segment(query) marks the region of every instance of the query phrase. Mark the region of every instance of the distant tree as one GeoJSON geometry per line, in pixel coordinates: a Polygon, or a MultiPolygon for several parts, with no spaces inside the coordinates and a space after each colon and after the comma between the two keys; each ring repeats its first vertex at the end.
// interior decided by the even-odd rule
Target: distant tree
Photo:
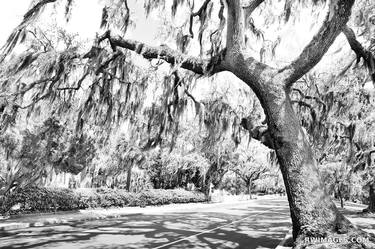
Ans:
{"type": "MultiPolygon", "coordinates": [[[[327,182],[330,186],[330,190],[334,191],[342,203],[344,198],[340,197],[343,192],[351,199],[352,179],[362,173],[362,186],[370,191],[372,175],[371,157],[374,146],[374,91],[374,86],[371,76],[373,71],[370,66],[370,78],[364,69],[357,66],[362,58],[351,56],[339,64],[345,64],[335,71],[328,72],[324,75],[313,73],[306,75],[300,81],[304,83],[292,88],[292,101],[295,109],[300,118],[302,124],[309,134],[309,139],[312,144],[321,166],[320,167],[325,175],[327,182]],[[337,166],[332,167],[333,163],[337,166]]],[[[361,15],[357,21],[359,31],[367,30],[372,28],[368,22],[371,18],[371,8],[364,6],[361,15]]],[[[374,41],[370,32],[363,32],[361,38],[367,40],[369,45],[367,50],[360,46],[361,51],[370,59],[370,65],[375,52],[374,41]]],[[[354,35],[353,31],[349,32],[354,35]]]]}
{"type": "Polygon", "coordinates": [[[348,178],[352,176],[349,173],[350,169],[344,166],[342,162],[337,162],[339,163],[332,163],[328,164],[323,167],[322,168],[322,174],[324,182],[326,183],[328,187],[327,188],[330,194],[332,194],[337,198],[340,200],[340,204],[343,209],[344,205],[344,200],[349,198],[350,179],[348,178]]]}
{"type": "Polygon", "coordinates": [[[254,181],[259,179],[265,176],[265,174],[270,172],[270,165],[267,164],[266,160],[259,160],[259,155],[254,154],[257,153],[257,150],[253,149],[246,153],[247,154],[241,153],[243,154],[238,154],[238,160],[236,160],[237,164],[235,166],[232,170],[245,182],[246,188],[250,199],[252,199],[252,190],[254,183],[254,181]]]}
{"type": "Polygon", "coordinates": [[[17,134],[8,132],[0,136],[0,147],[4,156],[1,165],[2,175],[2,195],[6,195],[11,191],[21,187],[36,183],[49,175],[51,170],[76,174],[82,171],[91,161],[94,156],[95,149],[91,138],[82,134],[80,137],[75,136],[64,126],[55,119],[49,118],[41,125],[33,129],[27,129],[17,134]]]}

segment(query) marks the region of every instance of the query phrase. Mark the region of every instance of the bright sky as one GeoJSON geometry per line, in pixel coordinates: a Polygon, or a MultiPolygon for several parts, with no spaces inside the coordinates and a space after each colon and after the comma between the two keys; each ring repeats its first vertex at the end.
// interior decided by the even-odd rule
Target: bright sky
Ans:
{"type": "Polygon", "coordinates": [[[26,12],[31,2],[31,0],[16,0],[14,1],[4,1],[1,3],[0,14],[0,44],[3,45],[6,40],[8,36],[12,31],[20,22],[22,19],[22,17],[26,12]]]}
{"type": "MultiPolygon", "coordinates": [[[[68,31],[77,32],[84,38],[94,37],[99,28],[102,8],[98,3],[98,0],[81,0],[74,2],[75,5],[73,9],[72,18],[67,27],[68,31]]],[[[32,2],[32,0],[16,0],[12,1],[5,1],[1,3],[0,14],[0,44],[3,45],[9,35],[13,30],[21,21],[24,15],[32,2]]],[[[130,37],[136,37],[143,41],[152,43],[156,35],[156,30],[157,24],[151,17],[151,20],[145,20],[143,16],[139,16],[133,14],[132,18],[136,17],[136,22],[137,24],[136,29],[129,34],[130,37]]],[[[132,12],[138,13],[142,13],[143,10],[139,2],[137,3],[132,1],[129,2],[132,12]]],[[[48,16],[44,18],[48,21],[48,16]]]]}

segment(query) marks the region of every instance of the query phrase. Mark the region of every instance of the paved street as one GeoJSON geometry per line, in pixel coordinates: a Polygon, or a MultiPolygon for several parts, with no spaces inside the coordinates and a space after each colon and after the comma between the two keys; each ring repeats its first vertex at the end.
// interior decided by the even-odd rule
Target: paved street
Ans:
{"type": "Polygon", "coordinates": [[[274,198],[238,202],[234,204],[227,203],[219,204],[207,204],[191,205],[191,209],[181,205],[182,208],[146,208],[137,213],[133,212],[124,217],[90,221],[70,222],[66,224],[41,227],[34,227],[17,230],[13,230],[1,233],[0,248],[70,248],[106,248],[110,249],[119,248],[244,248],[248,249],[275,248],[283,238],[290,228],[289,211],[285,197],[272,197],[274,198]]]}

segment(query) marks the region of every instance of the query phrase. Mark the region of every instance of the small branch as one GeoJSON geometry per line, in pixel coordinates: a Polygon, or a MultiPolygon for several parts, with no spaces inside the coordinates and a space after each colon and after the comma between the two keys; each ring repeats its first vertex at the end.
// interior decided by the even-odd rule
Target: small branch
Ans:
{"type": "Polygon", "coordinates": [[[294,100],[290,102],[293,104],[298,104],[298,105],[306,107],[310,109],[311,110],[313,110],[313,107],[309,104],[303,101],[299,100],[296,101],[294,100]]]}
{"type": "Polygon", "coordinates": [[[190,16],[189,25],[189,29],[190,37],[193,38],[194,38],[193,27],[193,23],[194,17],[202,15],[203,12],[206,11],[208,5],[211,0],[205,0],[205,1],[202,5],[197,12],[193,12],[190,16]]]}
{"type": "Polygon", "coordinates": [[[256,9],[266,0],[252,0],[248,5],[243,7],[245,14],[244,12],[245,18],[246,23],[248,19],[255,10],[256,9]]]}
{"type": "MultiPolygon", "coordinates": [[[[33,35],[36,40],[44,47],[44,52],[47,52],[49,48],[53,48],[53,47],[50,40],[47,39],[48,44],[45,44],[44,41],[43,41],[39,38],[38,38],[36,34],[36,30],[34,31],[28,30],[29,33],[33,35]]],[[[45,36],[44,33],[43,35],[45,36]]]]}
{"type": "MultiPolygon", "coordinates": [[[[62,60],[60,60],[58,68],[56,71],[56,75],[46,81],[46,82],[51,81],[50,86],[49,84],[48,92],[41,96],[35,99],[29,104],[25,106],[16,105],[17,108],[22,109],[26,109],[34,105],[40,101],[48,97],[52,94],[54,85],[59,81],[64,72],[65,68],[65,67],[62,60]]],[[[29,90],[33,87],[28,87],[27,91],[28,90],[29,90]]],[[[75,57],[76,56],[71,57],[74,59],[75,57]]],[[[32,85],[35,86],[35,85],[36,84],[32,85]]],[[[39,95],[38,93],[37,97],[39,95]]]]}
{"type": "Polygon", "coordinates": [[[35,81],[28,85],[25,89],[18,91],[18,92],[7,95],[0,95],[0,97],[10,97],[15,96],[22,95],[26,93],[36,86],[37,85],[45,83],[49,81],[51,81],[54,79],[52,78],[48,78],[46,79],[42,79],[35,81]]]}
{"type": "Polygon", "coordinates": [[[127,0],[123,0],[126,11],[126,14],[124,18],[124,26],[123,24],[124,36],[128,28],[130,17],[130,11],[127,0]]]}
{"type": "Polygon", "coordinates": [[[315,119],[317,116],[316,112],[312,106],[312,105],[309,104],[303,101],[299,100],[297,101],[291,101],[292,104],[298,104],[299,106],[303,106],[309,108],[310,110],[310,115],[313,116],[311,117],[315,119]]]}
{"type": "Polygon", "coordinates": [[[203,104],[196,100],[196,99],[189,91],[185,89],[184,91],[186,95],[192,99],[195,104],[200,104],[198,105],[203,104]]]}
{"type": "Polygon", "coordinates": [[[60,91],[71,90],[79,90],[82,84],[82,83],[86,78],[89,74],[88,70],[80,79],[78,82],[77,86],[75,87],[66,87],[58,88],[56,89],[60,91]]]}
{"type": "Polygon", "coordinates": [[[322,105],[324,110],[323,112],[325,112],[326,108],[326,104],[319,98],[315,96],[305,95],[300,89],[296,88],[292,88],[292,90],[298,92],[302,98],[311,100],[315,100],[318,103],[322,105]]]}
{"type": "Polygon", "coordinates": [[[95,75],[97,75],[104,71],[105,68],[107,68],[109,64],[121,55],[123,54],[120,52],[115,52],[112,56],[99,66],[95,72],[95,75]]]}

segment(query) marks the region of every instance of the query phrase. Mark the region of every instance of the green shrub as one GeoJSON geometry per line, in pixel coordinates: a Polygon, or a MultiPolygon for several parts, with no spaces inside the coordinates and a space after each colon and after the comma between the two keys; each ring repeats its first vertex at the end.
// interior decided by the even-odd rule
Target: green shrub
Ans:
{"type": "Polygon", "coordinates": [[[16,192],[12,193],[6,197],[4,199],[1,210],[3,212],[7,211],[13,207],[19,204],[19,208],[11,212],[16,213],[41,212],[74,210],[79,208],[79,198],[71,189],[49,188],[28,187],[30,188],[20,189],[16,192]]]}
{"type": "Polygon", "coordinates": [[[92,208],[102,208],[117,207],[134,206],[161,205],[173,203],[203,202],[206,201],[204,194],[197,192],[192,192],[180,189],[171,190],[155,189],[147,190],[140,193],[136,193],[128,192],[122,189],[108,189],[104,188],[94,189],[76,189],[76,190],[60,188],[28,187],[30,188],[20,189],[4,198],[0,204],[0,213],[4,213],[10,210],[10,214],[41,212],[50,212],[92,208]],[[19,206],[15,211],[10,209],[15,206],[19,206]]]}

